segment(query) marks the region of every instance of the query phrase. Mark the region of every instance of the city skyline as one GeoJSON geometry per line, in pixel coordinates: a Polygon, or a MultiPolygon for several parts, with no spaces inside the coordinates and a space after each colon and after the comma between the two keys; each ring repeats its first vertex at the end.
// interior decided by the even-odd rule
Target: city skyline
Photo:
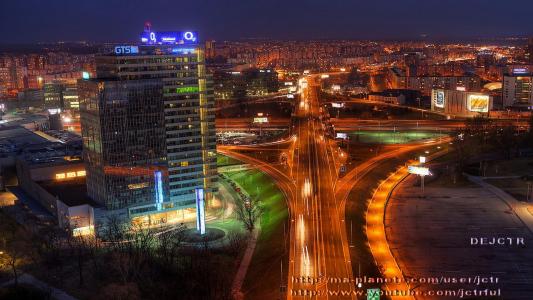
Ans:
{"type": "Polygon", "coordinates": [[[320,1],[297,1],[289,3],[281,1],[271,1],[267,4],[255,2],[249,3],[224,2],[207,0],[191,3],[175,3],[159,0],[149,2],[131,1],[127,5],[120,1],[96,1],[77,3],[61,0],[48,3],[33,0],[17,2],[3,3],[0,15],[1,28],[10,28],[3,35],[2,44],[25,44],[39,42],[73,41],[84,40],[95,42],[132,41],[137,39],[138,25],[150,20],[159,30],[192,29],[198,30],[204,39],[233,40],[248,38],[283,39],[411,39],[446,40],[525,36],[533,34],[533,23],[527,12],[533,10],[533,3],[521,0],[510,0],[503,10],[496,6],[480,0],[460,1],[426,1],[422,3],[414,0],[393,1],[385,0],[359,3],[346,3],[342,1],[329,1],[327,5],[320,1]],[[20,13],[26,14],[28,18],[19,18],[20,13]],[[102,9],[92,10],[94,6],[102,9]]]}

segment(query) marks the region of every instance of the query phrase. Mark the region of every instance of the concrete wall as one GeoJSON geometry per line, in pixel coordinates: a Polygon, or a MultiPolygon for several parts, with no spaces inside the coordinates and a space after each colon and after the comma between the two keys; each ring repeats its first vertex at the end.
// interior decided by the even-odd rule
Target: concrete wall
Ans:
{"type": "Polygon", "coordinates": [[[57,199],[57,211],[58,223],[60,228],[69,229],[71,230],[77,228],[92,226],[94,226],[94,212],[93,207],[87,204],[76,206],[70,207],[61,201],[57,199]]]}

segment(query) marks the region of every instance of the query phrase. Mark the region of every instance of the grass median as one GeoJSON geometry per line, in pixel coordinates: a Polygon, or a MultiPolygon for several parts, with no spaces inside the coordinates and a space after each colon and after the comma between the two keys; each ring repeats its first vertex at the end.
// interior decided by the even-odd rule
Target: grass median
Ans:
{"type": "MultiPolygon", "coordinates": [[[[281,278],[280,269],[280,261],[284,259],[284,266],[287,266],[286,249],[287,244],[284,238],[284,223],[287,222],[288,215],[288,211],[284,195],[269,176],[257,170],[244,170],[246,171],[231,172],[225,173],[230,179],[236,182],[253,197],[259,197],[264,209],[261,219],[261,231],[253,257],[243,287],[243,291],[245,295],[246,299],[276,299],[280,296],[279,287],[281,278]]],[[[286,273],[284,273],[284,280],[286,280],[286,273]]]]}

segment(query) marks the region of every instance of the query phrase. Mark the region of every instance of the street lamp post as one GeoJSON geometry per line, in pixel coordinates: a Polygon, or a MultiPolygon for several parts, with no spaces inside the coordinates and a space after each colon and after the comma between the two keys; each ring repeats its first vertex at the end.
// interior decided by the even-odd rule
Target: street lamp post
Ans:
{"type": "MultiPolygon", "coordinates": [[[[425,175],[423,174],[421,174],[421,183],[422,197],[424,197],[425,193],[424,179],[425,175]]],[[[426,157],[424,156],[420,156],[419,159],[420,165],[423,166],[426,161],[426,157]]]]}
{"type": "Polygon", "coordinates": [[[529,196],[531,193],[531,182],[528,182],[527,185],[526,201],[528,204],[529,202],[529,196]]]}
{"type": "Polygon", "coordinates": [[[353,247],[353,220],[350,220],[350,247],[353,247]]]}

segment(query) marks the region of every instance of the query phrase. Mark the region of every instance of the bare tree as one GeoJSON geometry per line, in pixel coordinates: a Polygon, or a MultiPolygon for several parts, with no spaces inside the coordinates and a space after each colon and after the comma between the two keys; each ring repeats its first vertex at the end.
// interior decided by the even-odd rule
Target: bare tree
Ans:
{"type": "Polygon", "coordinates": [[[246,229],[251,232],[255,229],[256,223],[261,216],[264,211],[263,207],[262,207],[260,202],[257,197],[253,198],[245,197],[242,201],[238,200],[236,202],[236,211],[237,217],[243,224],[246,229]]]}
{"type": "Polygon", "coordinates": [[[13,276],[14,286],[18,286],[19,273],[19,268],[25,256],[28,244],[26,240],[26,232],[22,229],[15,226],[9,226],[11,227],[5,235],[2,240],[3,245],[5,250],[0,256],[0,265],[9,269],[10,269],[13,276]]]}

